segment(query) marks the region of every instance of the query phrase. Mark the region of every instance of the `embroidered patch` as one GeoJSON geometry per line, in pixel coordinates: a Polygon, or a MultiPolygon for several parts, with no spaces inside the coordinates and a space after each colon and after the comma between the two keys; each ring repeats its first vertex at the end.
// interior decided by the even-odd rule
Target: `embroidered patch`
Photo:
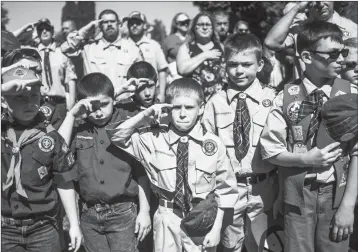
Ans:
{"type": "Polygon", "coordinates": [[[49,152],[53,150],[54,146],[54,139],[51,137],[46,135],[42,137],[39,140],[39,148],[44,152],[49,152]]]}
{"type": "Polygon", "coordinates": [[[340,90],[334,95],[336,96],[345,95],[346,93],[340,90]]]}
{"type": "Polygon", "coordinates": [[[293,126],[292,127],[293,139],[297,142],[302,141],[304,140],[303,135],[303,127],[299,125],[295,125],[293,126]]]}
{"type": "Polygon", "coordinates": [[[86,136],[76,135],[76,138],[81,139],[86,139],[91,140],[94,138],[90,136],[86,136]]]}
{"type": "Polygon", "coordinates": [[[66,143],[63,143],[62,147],[61,148],[63,152],[67,153],[69,150],[69,149],[66,143]]]}
{"type": "Polygon", "coordinates": [[[52,110],[47,106],[41,106],[39,110],[47,117],[51,115],[52,114],[52,110]]]}
{"type": "Polygon", "coordinates": [[[46,167],[45,166],[41,166],[41,167],[36,170],[38,170],[38,174],[39,174],[41,181],[47,174],[48,176],[48,172],[46,167]]]}
{"type": "Polygon", "coordinates": [[[300,88],[299,86],[293,86],[289,88],[288,89],[288,93],[291,95],[295,95],[299,94],[300,88]]]}
{"type": "Polygon", "coordinates": [[[208,139],[204,141],[202,146],[202,150],[206,155],[210,156],[214,155],[217,151],[218,150],[218,146],[216,142],[214,140],[208,139]]]}
{"type": "Polygon", "coordinates": [[[350,36],[350,32],[346,31],[343,31],[343,35],[346,37],[349,37],[350,36]]]}
{"type": "Polygon", "coordinates": [[[262,105],[265,107],[267,107],[271,106],[272,103],[270,99],[265,99],[262,101],[262,105]]]}
{"type": "Polygon", "coordinates": [[[287,110],[287,115],[290,120],[294,122],[296,122],[298,119],[298,115],[300,107],[301,101],[296,101],[292,102],[288,105],[287,110]]]}
{"type": "Polygon", "coordinates": [[[70,152],[66,157],[67,163],[70,168],[75,162],[75,160],[72,152],[70,152]]]}
{"type": "Polygon", "coordinates": [[[13,73],[13,77],[14,76],[21,78],[22,78],[27,74],[28,70],[29,69],[19,68],[13,73]]]}

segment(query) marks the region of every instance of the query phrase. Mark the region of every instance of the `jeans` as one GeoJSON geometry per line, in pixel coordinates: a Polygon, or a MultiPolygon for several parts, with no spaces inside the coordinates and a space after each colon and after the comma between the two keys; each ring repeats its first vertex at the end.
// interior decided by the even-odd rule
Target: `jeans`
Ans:
{"type": "Polygon", "coordinates": [[[85,206],[82,211],[80,224],[84,239],[84,246],[87,252],[131,252],[137,252],[137,240],[135,234],[135,222],[137,215],[137,207],[135,203],[131,202],[124,202],[98,208],[94,207],[88,208],[85,206]]]}
{"type": "Polygon", "coordinates": [[[331,222],[337,209],[332,209],[333,201],[334,185],[332,184],[322,186],[314,186],[309,185],[304,187],[303,191],[305,206],[302,214],[298,207],[287,204],[285,204],[285,247],[284,251],[305,252],[343,252],[348,251],[348,240],[337,243],[332,241],[330,236],[331,230],[330,228],[331,222]]]}
{"type": "Polygon", "coordinates": [[[60,238],[58,230],[54,227],[53,223],[48,220],[40,220],[35,223],[31,225],[27,226],[18,226],[10,225],[6,223],[2,222],[1,235],[1,251],[12,252],[43,252],[47,251],[56,252],[61,252],[60,238]]]}

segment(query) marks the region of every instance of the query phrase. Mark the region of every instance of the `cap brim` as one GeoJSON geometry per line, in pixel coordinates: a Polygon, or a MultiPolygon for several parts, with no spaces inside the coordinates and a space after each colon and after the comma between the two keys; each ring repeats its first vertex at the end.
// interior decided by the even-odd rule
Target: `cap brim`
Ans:
{"type": "Polygon", "coordinates": [[[316,146],[320,149],[321,149],[327,146],[332,143],[336,142],[329,134],[327,130],[326,129],[324,121],[323,120],[320,124],[317,134],[316,142],[316,146]]]}

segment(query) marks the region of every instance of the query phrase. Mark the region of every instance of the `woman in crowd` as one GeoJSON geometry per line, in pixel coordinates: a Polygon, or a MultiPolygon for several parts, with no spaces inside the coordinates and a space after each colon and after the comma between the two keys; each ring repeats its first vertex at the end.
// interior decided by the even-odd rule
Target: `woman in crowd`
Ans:
{"type": "Polygon", "coordinates": [[[193,19],[187,42],[180,47],[177,56],[177,65],[178,73],[183,76],[190,77],[198,81],[203,87],[206,102],[213,94],[222,89],[225,73],[225,62],[223,56],[223,48],[214,32],[213,26],[214,22],[210,13],[206,12],[201,12],[193,19]]]}
{"type": "Polygon", "coordinates": [[[188,15],[184,13],[180,12],[175,15],[172,21],[170,35],[164,40],[162,48],[169,64],[170,78],[169,82],[179,77],[180,77],[177,72],[176,59],[180,46],[185,42],[189,28],[190,23],[190,19],[188,15]]]}

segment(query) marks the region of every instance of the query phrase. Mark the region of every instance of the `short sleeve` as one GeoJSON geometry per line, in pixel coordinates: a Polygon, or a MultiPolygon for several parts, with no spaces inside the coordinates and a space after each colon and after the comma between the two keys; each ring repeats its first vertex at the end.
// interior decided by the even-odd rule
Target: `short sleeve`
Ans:
{"type": "Polygon", "coordinates": [[[155,41],[154,45],[155,47],[155,51],[157,67],[158,71],[160,71],[164,70],[168,67],[168,63],[167,62],[163,51],[159,44],[155,41]]]}
{"type": "Polygon", "coordinates": [[[77,76],[75,72],[75,68],[73,63],[71,59],[65,56],[66,57],[65,66],[65,77],[64,79],[65,83],[69,83],[69,81],[73,80],[77,80],[77,76]]]}

